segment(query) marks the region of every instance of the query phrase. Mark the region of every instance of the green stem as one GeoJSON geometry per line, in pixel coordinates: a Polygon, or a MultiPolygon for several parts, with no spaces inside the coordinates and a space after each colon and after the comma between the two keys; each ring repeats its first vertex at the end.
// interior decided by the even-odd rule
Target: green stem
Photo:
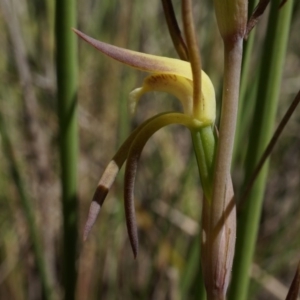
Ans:
{"type": "MultiPolygon", "coordinates": [[[[288,1],[286,5],[280,10],[278,10],[279,0],[272,1],[268,27],[261,67],[260,80],[257,95],[255,112],[248,149],[245,182],[246,184],[272,135],[276,113],[282,72],[288,37],[293,1],[288,1]]],[[[256,181],[248,198],[244,209],[239,218],[235,261],[233,271],[232,287],[230,294],[230,299],[245,300],[247,296],[249,281],[249,273],[255,246],[262,206],[263,197],[266,185],[268,164],[266,163],[256,181]]]]}
{"type": "MultiPolygon", "coordinates": [[[[213,182],[214,160],[217,142],[217,138],[213,131],[212,126],[208,126],[191,132],[195,155],[197,160],[198,168],[204,195],[202,203],[202,218],[201,223],[202,227],[200,231],[200,238],[202,247],[198,248],[200,257],[202,258],[201,269],[199,269],[199,274],[201,274],[198,279],[199,293],[197,294],[202,300],[206,299],[206,292],[210,292],[207,283],[211,278],[211,276],[207,276],[208,274],[207,270],[211,268],[211,264],[207,264],[203,261],[209,260],[209,256],[206,250],[207,248],[203,242],[203,231],[207,229],[210,218],[209,215],[210,215],[209,210],[211,206],[212,202],[213,182]],[[203,285],[204,281],[205,283],[206,291],[203,285]]],[[[213,299],[208,295],[208,299],[213,299]]]]}
{"type": "Polygon", "coordinates": [[[56,1],[56,42],[57,58],[56,63],[57,69],[58,107],[58,111],[60,130],[60,142],[62,197],[64,234],[64,277],[65,299],[74,299],[77,273],[76,266],[77,242],[77,166],[78,139],[76,118],[77,106],[77,51],[76,36],[70,29],[76,26],[76,0],[66,0],[64,1],[56,1]]]}
{"type": "Polygon", "coordinates": [[[196,130],[192,131],[192,138],[193,144],[198,166],[200,176],[203,190],[205,196],[207,201],[211,202],[213,185],[212,187],[213,177],[213,162],[215,153],[216,145],[215,137],[211,126],[208,126],[196,131],[196,130]]]}

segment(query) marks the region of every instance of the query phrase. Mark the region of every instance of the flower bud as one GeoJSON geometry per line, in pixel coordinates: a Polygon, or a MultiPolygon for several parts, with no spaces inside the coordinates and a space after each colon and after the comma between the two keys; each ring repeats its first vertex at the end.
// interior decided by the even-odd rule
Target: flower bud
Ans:
{"type": "Polygon", "coordinates": [[[246,28],[247,22],[248,0],[214,0],[215,11],[219,29],[223,40],[232,39],[243,38],[246,28]]]}

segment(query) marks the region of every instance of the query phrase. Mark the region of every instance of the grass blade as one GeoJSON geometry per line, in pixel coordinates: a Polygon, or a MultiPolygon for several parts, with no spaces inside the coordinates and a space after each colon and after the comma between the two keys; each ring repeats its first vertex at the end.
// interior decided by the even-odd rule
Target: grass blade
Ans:
{"type": "MultiPolygon", "coordinates": [[[[276,113],[279,94],[280,83],[282,72],[282,66],[284,61],[289,30],[293,1],[289,1],[285,7],[280,11],[278,10],[279,0],[272,2],[267,33],[260,71],[260,80],[257,94],[256,105],[246,161],[246,171],[245,182],[247,182],[272,135],[276,113]]],[[[234,300],[236,299],[243,300],[247,298],[248,287],[249,283],[249,272],[255,246],[262,206],[263,196],[266,184],[268,167],[267,163],[262,170],[250,194],[244,209],[239,217],[237,229],[237,238],[236,253],[233,271],[233,277],[231,286],[230,299],[234,300]]]]}

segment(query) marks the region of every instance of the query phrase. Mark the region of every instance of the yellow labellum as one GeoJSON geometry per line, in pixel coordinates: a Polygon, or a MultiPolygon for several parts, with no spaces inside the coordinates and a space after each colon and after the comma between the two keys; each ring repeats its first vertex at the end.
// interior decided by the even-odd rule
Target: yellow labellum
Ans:
{"type": "Polygon", "coordinates": [[[181,101],[183,108],[185,114],[192,116],[192,103],[193,105],[192,96],[193,87],[192,85],[192,81],[180,76],[172,74],[157,74],[146,77],[141,88],[137,88],[130,93],[130,108],[132,113],[134,113],[137,104],[140,98],[143,94],[147,92],[152,91],[166,92],[173,95],[181,101]]]}

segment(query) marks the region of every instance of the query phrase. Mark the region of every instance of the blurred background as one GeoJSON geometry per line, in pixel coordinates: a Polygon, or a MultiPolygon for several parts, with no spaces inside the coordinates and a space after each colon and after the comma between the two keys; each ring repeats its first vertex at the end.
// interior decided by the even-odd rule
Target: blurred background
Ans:
{"type": "MultiPolygon", "coordinates": [[[[160,93],[150,93],[142,98],[133,117],[128,111],[128,93],[141,85],[145,75],[106,57],[79,39],[78,44],[79,77],[78,82],[78,118],[79,140],[78,178],[79,220],[78,227],[79,241],[77,266],[78,276],[76,291],[77,299],[198,299],[199,279],[199,232],[202,192],[189,132],[181,126],[171,126],[156,133],[146,145],[139,163],[135,194],[140,243],[139,258],[134,260],[127,235],[123,205],[123,169],[108,195],[100,215],[87,241],[83,245],[81,238],[91,199],[102,172],[120,145],[134,128],[144,120],[160,112],[171,110],[181,111],[180,103],[170,96],[160,93]]],[[[37,226],[37,235],[41,242],[41,250],[55,299],[63,298],[62,277],[62,216],[59,154],[58,150],[59,130],[57,112],[54,28],[55,8],[52,0],[0,0],[0,162],[0,299],[43,299],[40,276],[35,262],[34,243],[30,234],[30,216],[37,226]]],[[[300,201],[299,197],[300,173],[300,138],[299,131],[300,113],[297,109],[272,154],[263,210],[251,278],[250,299],[284,299],[293,276],[300,256],[300,201]]],[[[161,1],[115,0],[78,0],[78,29],[95,38],[118,46],[152,54],[177,58],[165,21],[161,1]]],[[[222,87],[223,65],[223,51],[211,1],[193,1],[195,22],[199,35],[203,69],[212,78],[216,91],[218,108],[222,87]]],[[[237,195],[243,178],[244,156],[247,146],[252,109],[251,102],[267,21],[267,12],[262,18],[256,30],[247,87],[247,111],[239,125],[240,139],[235,154],[232,172],[237,195]]],[[[294,8],[277,116],[278,123],[300,87],[300,6],[297,1],[294,8]]],[[[173,2],[180,25],[180,1],[173,2]]]]}

